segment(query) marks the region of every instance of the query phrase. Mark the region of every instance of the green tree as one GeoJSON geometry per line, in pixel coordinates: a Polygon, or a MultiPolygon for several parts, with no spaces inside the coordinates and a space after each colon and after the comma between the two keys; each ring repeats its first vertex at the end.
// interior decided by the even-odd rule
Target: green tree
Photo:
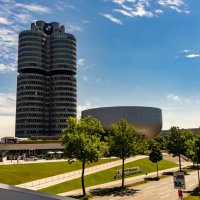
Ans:
{"type": "Polygon", "coordinates": [[[158,162],[162,160],[163,158],[162,154],[158,146],[154,145],[156,146],[153,146],[149,155],[149,160],[154,163],[156,163],[157,173],[157,179],[158,177],[158,162]]]}
{"type": "Polygon", "coordinates": [[[181,172],[181,155],[187,156],[187,151],[190,147],[188,142],[186,141],[192,138],[192,133],[187,130],[183,129],[179,129],[179,127],[171,127],[170,131],[171,133],[169,138],[167,147],[169,152],[173,154],[173,156],[178,156],[179,158],[179,168],[181,172]]]}
{"type": "Polygon", "coordinates": [[[122,159],[122,187],[124,187],[124,165],[125,159],[129,158],[130,156],[138,154],[137,153],[137,140],[138,138],[135,133],[135,129],[132,125],[128,124],[126,120],[122,119],[120,121],[115,124],[112,124],[111,129],[111,135],[109,138],[109,140],[110,154],[119,158],[122,159]]]}
{"type": "Polygon", "coordinates": [[[104,132],[103,128],[99,120],[96,119],[91,116],[87,116],[86,118],[80,119],[81,120],[71,117],[70,116],[67,120],[67,127],[61,131],[65,134],[61,137],[61,144],[66,147],[65,148],[66,155],[70,162],[72,159],[76,159],[82,162],[82,173],[81,180],[83,193],[84,197],[86,194],[84,182],[84,178],[85,166],[86,162],[88,163],[97,162],[100,157],[103,156],[104,153],[108,148],[105,142],[100,142],[101,136],[104,132]]]}
{"type": "Polygon", "coordinates": [[[158,146],[159,148],[159,149],[163,150],[167,148],[167,140],[163,135],[162,137],[159,133],[154,139],[150,140],[149,141],[149,148],[152,149],[154,145],[155,146],[158,146]]]}
{"type": "Polygon", "coordinates": [[[196,163],[200,163],[200,130],[196,135],[195,141],[194,144],[194,148],[193,155],[194,155],[192,160],[194,164],[196,161],[196,163]]]}
{"type": "Polygon", "coordinates": [[[139,137],[137,140],[137,153],[140,154],[144,154],[142,155],[147,154],[148,154],[149,144],[147,140],[148,139],[146,139],[143,137],[139,137]]]}

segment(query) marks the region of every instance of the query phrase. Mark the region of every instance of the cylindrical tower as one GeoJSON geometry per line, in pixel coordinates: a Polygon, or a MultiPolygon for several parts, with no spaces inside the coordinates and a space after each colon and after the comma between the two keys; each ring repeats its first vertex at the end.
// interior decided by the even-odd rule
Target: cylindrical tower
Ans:
{"type": "Polygon", "coordinates": [[[62,130],[66,125],[65,121],[70,116],[76,116],[76,67],[76,40],[74,36],[65,32],[64,27],[57,22],[47,23],[43,21],[37,21],[36,23],[31,25],[31,30],[24,31],[19,34],[18,65],[17,94],[16,121],[16,137],[24,137],[50,135],[60,135],[62,130]]]}
{"type": "Polygon", "coordinates": [[[66,119],[70,116],[76,116],[76,80],[75,76],[76,72],[76,40],[74,36],[70,34],[62,32],[56,32],[51,35],[50,39],[51,59],[51,104],[51,122],[52,126],[51,132],[57,134],[58,130],[63,129],[66,125],[66,119]]]}

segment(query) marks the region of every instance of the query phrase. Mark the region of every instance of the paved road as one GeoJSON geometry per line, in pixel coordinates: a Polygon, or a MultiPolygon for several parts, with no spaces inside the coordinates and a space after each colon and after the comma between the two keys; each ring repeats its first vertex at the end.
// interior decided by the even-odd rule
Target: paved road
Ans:
{"type": "MultiPolygon", "coordinates": [[[[126,191],[120,193],[120,192],[117,193],[113,195],[111,195],[100,197],[96,197],[93,199],[98,200],[107,200],[107,199],[111,200],[115,200],[120,199],[127,200],[131,199],[138,200],[174,200],[179,199],[178,196],[177,191],[178,190],[173,188],[173,178],[171,175],[170,177],[164,178],[157,182],[152,181],[142,185],[132,187],[126,191]]],[[[198,183],[197,176],[197,172],[191,172],[190,175],[185,175],[186,181],[186,189],[184,193],[184,197],[188,195],[187,191],[190,191],[194,189],[198,183]]]]}

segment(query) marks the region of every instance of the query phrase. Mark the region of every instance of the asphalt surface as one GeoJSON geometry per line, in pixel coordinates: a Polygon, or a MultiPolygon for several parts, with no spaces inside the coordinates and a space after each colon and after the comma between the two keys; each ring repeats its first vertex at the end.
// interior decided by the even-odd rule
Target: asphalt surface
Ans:
{"type": "MultiPolygon", "coordinates": [[[[145,184],[140,185],[132,187],[129,188],[111,195],[94,197],[95,200],[108,200],[106,199],[113,200],[122,199],[126,200],[130,199],[139,200],[174,200],[179,199],[178,194],[178,190],[174,188],[173,182],[173,178],[174,177],[170,176],[169,177],[161,179],[159,180],[161,181],[152,181],[145,184]]],[[[197,173],[198,172],[194,171],[185,176],[186,186],[186,190],[183,190],[183,197],[187,196],[189,193],[191,191],[196,187],[198,183],[197,173]]]]}

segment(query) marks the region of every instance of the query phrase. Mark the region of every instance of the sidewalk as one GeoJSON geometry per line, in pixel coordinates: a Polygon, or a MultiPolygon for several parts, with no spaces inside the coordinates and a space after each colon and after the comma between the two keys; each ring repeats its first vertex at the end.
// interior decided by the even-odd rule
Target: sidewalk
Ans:
{"type": "MultiPolygon", "coordinates": [[[[121,180],[116,180],[118,181],[114,181],[102,184],[89,187],[86,188],[87,195],[88,194],[89,194],[91,190],[98,189],[117,187],[121,186],[121,180]]],[[[148,173],[148,175],[141,175],[133,177],[127,178],[125,178],[125,185],[136,183],[140,181],[143,181],[145,177],[153,177],[157,175],[157,172],[151,172],[153,173],[148,173]]],[[[58,194],[58,195],[63,196],[75,196],[82,195],[82,189],[79,189],[75,190],[58,194]]],[[[175,171],[179,170],[179,167],[175,167],[175,168],[166,169],[166,170],[159,171],[159,175],[162,175],[163,172],[175,171]]],[[[185,167],[193,163],[186,163],[181,166],[184,167],[185,167]]]]}
{"type": "MultiPolygon", "coordinates": [[[[15,185],[18,187],[25,188],[33,190],[37,190],[48,187],[64,182],[75,179],[81,177],[81,174],[82,170],[77,170],[75,171],[74,171],[58,175],[42,179],[25,183],[19,185],[15,185]]],[[[122,160],[117,160],[119,161],[115,161],[92,167],[86,168],[85,171],[85,175],[93,174],[94,173],[121,165],[122,160]]],[[[127,163],[147,157],[148,156],[141,155],[139,156],[132,157],[130,158],[125,160],[125,163],[127,163]]]]}

